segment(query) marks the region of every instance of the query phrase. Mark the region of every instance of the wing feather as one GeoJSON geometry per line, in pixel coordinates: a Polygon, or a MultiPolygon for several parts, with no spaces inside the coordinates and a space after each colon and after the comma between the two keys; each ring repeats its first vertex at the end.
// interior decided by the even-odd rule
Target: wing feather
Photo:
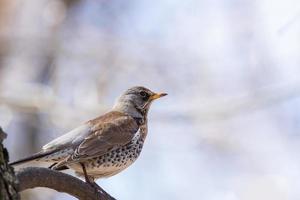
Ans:
{"type": "Polygon", "coordinates": [[[75,160],[83,158],[88,158],[96,156],[100,156],[104,154],[114,147],[124,145],[130,142],[139,128],[135,120],[131,117],[127,115],[115,112],[113,112],[107,116],[107,118],[100,120],[94,121],[90,121],[91,125],[91,132],[79,145],[71,159],[75,160]]]}
{"type": "Polygon", "coordinates": [[[42,148],[44,151],[52,149],[62,148],[67,146],[76,145],[76,143],[79,143],[83,141],[86,136],[90,134],[91,130],[89,125],[88,124],[84,124],[61,136],[53,140],[47,144],[42,147],[42,148]]]}

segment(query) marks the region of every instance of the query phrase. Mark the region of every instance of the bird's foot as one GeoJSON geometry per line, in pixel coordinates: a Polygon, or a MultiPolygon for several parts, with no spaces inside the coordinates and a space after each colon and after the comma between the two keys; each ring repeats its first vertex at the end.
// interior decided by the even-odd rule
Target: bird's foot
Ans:
{"type": "Polygon", "coordinates": [[[57,165],[57,162],[56,162],[52,164],[48,167],[48,169],[52,169],[56,166],[54,165],[57,165]]]}
{"type": "Polygon", "coordinates": [[[96,192],[100,193],[105,196],[107,200],[117,200],[111,196],[107,193],[95,182],[88,182],[88,184],[96,190],[96,192]]]}
{"type": "Polygon", "coordinates": [[[105,195],[105,200],[116,200],[116,199],[112,197],[107,193],[98,185],[96,183],[94,180],[94,177],[88,175],[84,163],[80,163],[80,164],[82,168],[83,172],[86,182],[87,183],[93,188],[95,189],[95,191],[103,195],[104,197],[105,195]]]}

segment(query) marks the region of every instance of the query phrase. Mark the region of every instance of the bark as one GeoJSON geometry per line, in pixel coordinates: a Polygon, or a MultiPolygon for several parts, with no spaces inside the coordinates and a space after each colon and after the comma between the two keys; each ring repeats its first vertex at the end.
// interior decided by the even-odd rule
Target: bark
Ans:
{"type": "Polygon", "coordinates": [[[116,200],[105,192],[102,188],[98,187],[98,191],[93,187],[77,178],[67,174],[46,168],[30,167],[29,168],[25,168],[21,170],[21,171],[17,173],[17,177],[20,183],[19,192],[20,191],[37,187],[44,187],[53,189],[59,192],[63,192],[73,196],[81,200],[116,200]]]}
{"type": "Polygon", "coordinates": [[[18,193],[28,189],[39,187],[44,187],[48,188],[53,189],[59,192],[63,192],[73,196],[81,200],[115,200],[99,186],[96,188],[85,182],[77,178],[67,174],[57,171],[46,168],[31,167],[25,168],[21,170],[15,175],[13,168],[8,164],[8,152],[3,146],[2,142],[7,136],[0,127],[0,200],[20,200],[18,193]]]}
{"type": "Polygon", "coordinates": [[[2,143],[4,139],[5,139],[7,135],[3,132],[1,128],[0,129],[0,200],[19,200],[20,198],[17,191],[18,191],[18,184],[13,168],[10,166],[8,164],[9,159],[7,150],[4,147],[2,143]]]}

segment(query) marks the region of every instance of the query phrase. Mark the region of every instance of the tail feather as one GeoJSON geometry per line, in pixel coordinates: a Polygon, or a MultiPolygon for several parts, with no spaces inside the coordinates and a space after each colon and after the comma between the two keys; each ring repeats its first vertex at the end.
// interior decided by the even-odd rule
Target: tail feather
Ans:
{"type": "Polygon", "coordinates": [[[45,151],[47,152],[42,151],[34,154],[33,155],[19,160],[9,163],[11,165],[17,165],[32,161],[36,160],[37,159],[42,158],[56,152],[57,151],[59,150],[53,150],[51,151],[45,151]]]}

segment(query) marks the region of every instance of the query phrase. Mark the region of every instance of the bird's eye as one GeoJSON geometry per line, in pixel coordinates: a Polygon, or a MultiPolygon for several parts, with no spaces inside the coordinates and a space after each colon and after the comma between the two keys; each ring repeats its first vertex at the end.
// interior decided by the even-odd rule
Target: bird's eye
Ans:
{"type": "Polygon", "coordinates": [[[145,91],[141,91],[140,94],[140,96],[144,97],[144,98],[149,96],[145,91]]]}
{"type": "Polygon", "coordinates": [[[146,97],[147,95],[148,94],[144,91],[141,91],[140,94],[142,97],[146,97]]]}

